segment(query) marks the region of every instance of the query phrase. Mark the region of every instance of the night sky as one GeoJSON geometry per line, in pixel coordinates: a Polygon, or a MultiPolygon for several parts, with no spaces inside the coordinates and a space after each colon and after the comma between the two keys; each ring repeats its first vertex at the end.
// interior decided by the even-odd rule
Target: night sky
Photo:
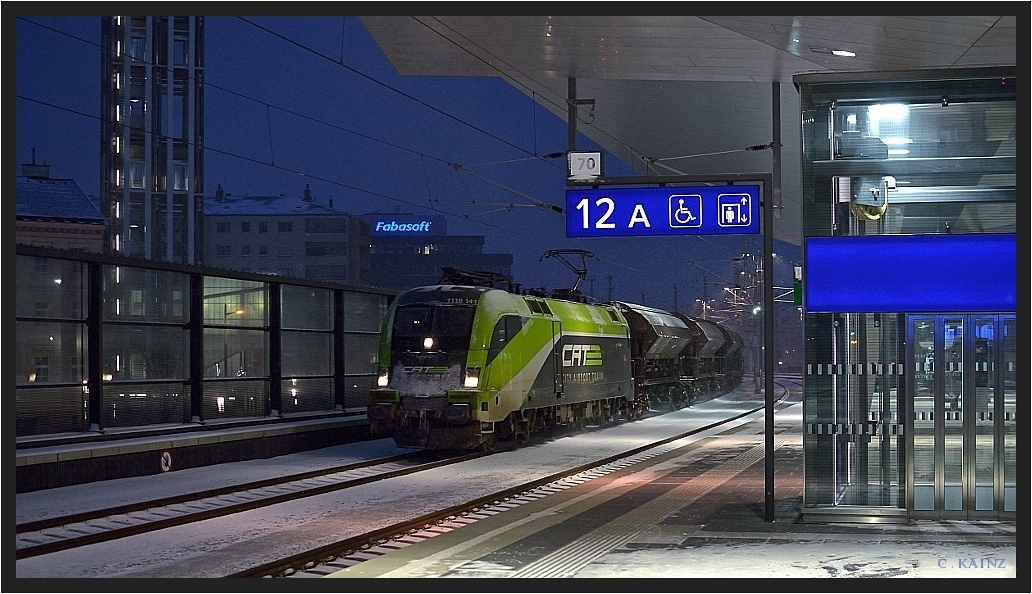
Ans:
{"type": "MultiPolygon", "coordinates": [[[[446,215],[450,235],[484,235],[486,252],[514,254],[513,280],[527,287],[570,287],[577,278],[557,259],[539,260],[546,250],[564,248],[589,249],[601,259],[588,261],[589,278],[580,288],[600,300],[611,298],[672,310],[676,301],[683,312],[699,314],[687,307],[706,291],[713,298],[734,277],[731,259],[746,251],[760,253],[762,236],[567,239],[564,216],[539,204],[565,205],[566,159],[543,156],[567,150],[567,124],[499,78],[400,77],[356,17],[207,17],[205,21],[205,195],[212,195],[220,184],[228,194],[300,196],[308,184],[315,198],[357,216],[375,211],[446,215]]],[[[33,160],[51,165],[51,177],[75,179],[88,196],[99,196],[100,17],[46,17],[5,15],[5,33],[14,32],[16,100],[14,104],[16,168],[33,160]]],[[[791,263],[798,260],[798,246],[776,243],[775,250],[789,254],[776,260],[775,285],[791,284],[791,263]]],[[[639,175],[630,166],[606,154],[606,176],[639,175]]],[[[578,150],[600,149],[581,134],[578,150]]]]}

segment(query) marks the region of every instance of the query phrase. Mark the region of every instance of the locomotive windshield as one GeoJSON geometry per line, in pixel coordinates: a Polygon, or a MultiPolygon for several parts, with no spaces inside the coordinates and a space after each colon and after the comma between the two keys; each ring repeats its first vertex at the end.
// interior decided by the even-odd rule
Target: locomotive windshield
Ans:
{"type": "Polygon", "coordinates": [[[469,343],[475,311],[475,305],[410,305],[397,308],[394,319],[393,334],[395,348],[399,347],[405,350],[422,350],[423,340],[428,337],[434,338],[436,346],[433,350],[467,350],[469,343]]]}

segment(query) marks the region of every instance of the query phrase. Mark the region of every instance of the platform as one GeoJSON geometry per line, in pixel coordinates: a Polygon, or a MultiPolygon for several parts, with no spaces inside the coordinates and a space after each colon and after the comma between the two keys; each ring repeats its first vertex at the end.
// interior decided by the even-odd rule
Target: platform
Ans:
{"type": "MultiPolygon", "coordinates": [[[[801,404],[777,412],[774,522],[765,521],[763,419],[647,461],[517,505],[423,541],[385,545],[381,550],[397,549],[326,575],[330,578],[522,578],[817,577],[1015,578],[1015,522],[992,521],[953,521],[876,524],[801,523],[802,465],[801,404]]],[[[667,589],[673,585],[660,582],[639,589],[667,589]]]]}

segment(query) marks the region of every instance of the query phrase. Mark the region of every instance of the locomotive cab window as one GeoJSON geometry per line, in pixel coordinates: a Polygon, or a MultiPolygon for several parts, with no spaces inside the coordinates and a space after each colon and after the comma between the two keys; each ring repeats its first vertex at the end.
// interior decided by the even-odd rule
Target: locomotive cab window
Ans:
{"type": "Polygon", "coordinates": [[[407,350],[421,350],[424,339],[431,336],[434,340],[434,350],[448,350],[453,351],[464,350],[468,348],[475,310],[474,306],[451,306],[421,305],[399,307],[395,315],[393,332],[396,344],[407,350]]]}
{"type": "Polygon", "coordinates": [[[497,322],[494,329],[488,354],[487,361],[489,363],[494,360],[508,342],[522,329],[523,323],[522,319],[518,316],[503,316],[497,322]]]}

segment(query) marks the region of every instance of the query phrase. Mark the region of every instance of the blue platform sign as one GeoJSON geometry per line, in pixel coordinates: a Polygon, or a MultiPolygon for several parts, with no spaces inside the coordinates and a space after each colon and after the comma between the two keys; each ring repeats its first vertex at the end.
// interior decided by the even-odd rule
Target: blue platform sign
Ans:
{"type": "Polygon", "coordinates": [[[566,221],[567,237],[610,237],[739,234],[758,234],[760,230],[760,185],[736,184],[711,186],[675,186],[642,188],[620,187],[573,189],[566,190],[566,221]]]}

